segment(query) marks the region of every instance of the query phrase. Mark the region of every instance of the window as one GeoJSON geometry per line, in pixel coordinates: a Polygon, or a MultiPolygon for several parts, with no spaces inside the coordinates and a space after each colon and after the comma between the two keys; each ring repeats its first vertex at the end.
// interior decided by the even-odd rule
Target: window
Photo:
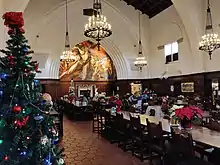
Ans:
{"type": "Polygon", "coordinates": [[[166,64],[174,61],[178,61],[179,57],[178,59],[178,44],[177,42],[173,42],[173,43],[165,45],[164,49],[166,64]]]}

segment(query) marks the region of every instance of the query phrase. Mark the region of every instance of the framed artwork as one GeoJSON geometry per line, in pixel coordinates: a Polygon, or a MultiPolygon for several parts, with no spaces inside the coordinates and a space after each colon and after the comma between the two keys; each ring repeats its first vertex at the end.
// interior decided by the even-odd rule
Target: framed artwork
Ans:
{"type": "Polygon", "coordinates": [[[187,82],[185,83],[181,83],[181,90],[183,93],[190,92],[194,92],[194,82],[187,82]]]}

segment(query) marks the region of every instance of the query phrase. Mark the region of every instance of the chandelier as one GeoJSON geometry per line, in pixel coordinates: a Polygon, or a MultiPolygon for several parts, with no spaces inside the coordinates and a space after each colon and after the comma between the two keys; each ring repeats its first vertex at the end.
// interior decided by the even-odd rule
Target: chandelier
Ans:
{"type": "Polygon", "coordinates": [[[141,22],[140,17],[141,13],[139,11],[139,18],[138,16],[139,22],[139,49],[138,56],[134,62],[134,64],[137,68],[138,66],[139,71],[142,72],[142,68],[147,65],[147,62],[142,52],[142,48],[141,37],[141,24],[140,20],[141,22]]]}
{"type": "Polygon", "coordinates": [[[102,11],[101,0],[94,0],[93,5],[93,15],[88,18],[88,22],[85,26],[84,35],[87,37],[94,39],[98,42],[97,44],[98,46],[99,51],[100,49],[100,41],[105,38],[110,36],[112,33],[111,26],[107,21],[106,17],[103,14],[102,16],[102,11]]]}
{"type": "Polygon", "coordinates": [[[207,15],[206,25],[205,30],[205,35],[203,35],[201,41],[199,43],[199,50],[201,50],[207,52],[209,55],[211,60],[211,58],[212,52],[217,49],[220,48],[220,40],[218,34],[214,33],[213,31],[212,18],[210,6],[209,0],[208,0],[207,15]]]}
{"type": "Polygon", "coordinates": [[[63,52],[61,56],[60,57],[60,61],[65,62],[67,65],[68,66],[70,62],[76,61],[75,60],[75,59],[71,50],[70,45],[69,39],[68,28],[68,15],[67,0],[66,1],[66,28],[65,43],[65,47],[63,52]]]}

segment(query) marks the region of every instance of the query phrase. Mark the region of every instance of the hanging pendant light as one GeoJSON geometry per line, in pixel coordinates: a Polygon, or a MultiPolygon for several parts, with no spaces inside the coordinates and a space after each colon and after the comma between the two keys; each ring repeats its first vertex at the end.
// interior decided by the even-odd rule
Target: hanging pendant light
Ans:
{"type": "Polygon", "coordinates": [[[211,56],[213,52],[213,51],[219,48],[220,48],[220,40],[218,34],[214,33],[213,30],[212,17],[211,13],[210,4],[209,0],[208,0],[207,15],[206,25],[205,30],[205,34],[206,35],[202,36],[202,40],[199,43],[199,50],[201,50],[207,52],[209,55],[211,60],[211,56]]]}
{"type": "Polygon", "coordinates": [[[134,62],[134,64],[137,68],[138,66],[139,71],[142,72],[142,68],[147,65],[147,62],[143,54],[142,49],[141,34],[141,17],[140,19],[141,15],[141,13],[139,10],[138,20],[139,18],[139,41],[138,46],[139,44],[139,49],[138,56],[134,62]]]}
{"type": "Polygon", "coordinates": [[[107,21],[106,17],[103,14],[102,16],[102,11],[101,0],[94,0],[93,5],[93,15],[89,17],[88,21],[89,21],[85,26],[84,35],[89,38],[95,39],[98,43],[97,42],[98,48],[100,51],[100,41],[105,38],[110,36],[112,33],[111,26],[107,21]]]}
{"type": "Polygon", "coordinates": [[[76,61],[75,60],[75,59],[71,50],[69,38],[68,25],[68,6],[67,8],[68,3],[67,0],[66,1],[66,5],[65,3],[66,7],[66,25],[65,40],[65,45],[64,50],[61,56],[60,57],[60,61],[65,62],[67,65],[68,66],[70,62],[76,61]]]}

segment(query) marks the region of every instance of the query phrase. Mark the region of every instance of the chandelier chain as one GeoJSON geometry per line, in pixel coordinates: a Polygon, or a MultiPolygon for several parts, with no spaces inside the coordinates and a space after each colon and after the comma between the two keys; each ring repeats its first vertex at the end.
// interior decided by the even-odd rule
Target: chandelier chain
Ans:
{"type": "Polygon", "coordinates": [[[65,17],[66,21],[65,19],[66,23],[66,29],[65,42],[65,47],[70,48],[69,37],[68,24],[68,0],[66,0],[65,6],[66,8],[65,13],[65,17]]]}
{"type": "Polygon", "coordinates": [[[138,24],[139,28],[139,39],[141,42],[141,12],[139,10],[138,16],[139,26],[138,24]]]}
{"type": "Polygon", "coordinates": [[[207,33],[211,31],[213,34],[213,29],[212,16],[210,6],[210,2],[211,1],[207,0],[207,10],[206,25],[205,29],[206,33],[207,33]]]}
{"type": "Polygon", "coordinates": [[[139,56],[142,56],[142,44],[141,31],[141,11],[139,11],[138,14],[139,28],[139,56]]]}

